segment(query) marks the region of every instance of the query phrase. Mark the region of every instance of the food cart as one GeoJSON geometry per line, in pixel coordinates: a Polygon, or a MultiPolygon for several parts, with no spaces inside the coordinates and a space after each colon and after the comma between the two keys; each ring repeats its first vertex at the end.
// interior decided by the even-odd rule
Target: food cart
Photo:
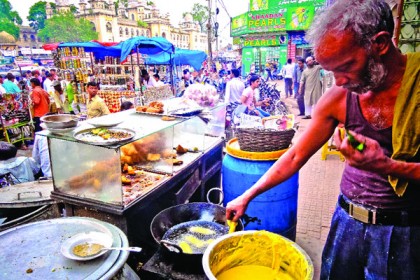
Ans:
{"type": "MultiPolygon", "coordinates": [[[[210,109],[205,109],[206,118],[204,119],[198,115],[189,116],[169,115],[166,110],[163,114],[157,114],[138,112],[134,109],[116,113],[82,122],[74,131],[44,131],[39,134],[48,137],[54,188],[51,197],[59,202],[64,203],[67,216],[82,216],[95,218],[116,225],[128,236],[130,244],[144,248],[143,258],[147,258],[155,252],[156,246],[151,236],[149,228],[152,218],[160,211],[170,206],[195,201],[205,201],[207,192],[212,188],[220,186],[222,153],[224,140],[212,128],[217,122],[222,127],[225,106],[222,104],[210,109]],[[120,140],[99,140],[91,135],[96,126],[103,127],[119,124],[109,129],[125,133],[120,140]],[[173,149],[179,146],[184,148],[180,153],[173,149]],[[208,128],[207,123],[213,125],[208,128]]],[[[174,108],[175,98],[162,102],[166,108],[174,108]]]]}

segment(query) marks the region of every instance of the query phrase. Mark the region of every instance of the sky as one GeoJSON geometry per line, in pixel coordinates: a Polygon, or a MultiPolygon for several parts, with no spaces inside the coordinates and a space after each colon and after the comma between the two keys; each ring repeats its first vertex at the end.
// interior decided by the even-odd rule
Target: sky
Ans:
{"type": "MultiPolygon", "coordinates": [[[[219,28],[222,41],[229,41],[230,20],[228,14],[233,17],[246,12],[248,10],[249,0],[212,0],[213,6],[214,8],[216,3],[220,10],[217,20],[219,23],[219,28]],[[219,3],[224,3],[226,8],[227,12],[221,7],[223,6],[219,3]]],[[[153,0],[162,13],[170,12],[170,17],[172,25],[177,25],[182,18],[182,14],[185,12],[191,11],[194,3],[199,3],[208,6],[208,0],[153,0]]],[[[29,12],[29,8],[40,0],[9,0],[14,10],[18,12],[22,19],[24,25],[28,25],[27,17],[29,12]]],[[[69,0],[70,3],[78,3],[78,0],[69,0]]],[[[53,0],[48,2],[54,2],[53,0]]]]}

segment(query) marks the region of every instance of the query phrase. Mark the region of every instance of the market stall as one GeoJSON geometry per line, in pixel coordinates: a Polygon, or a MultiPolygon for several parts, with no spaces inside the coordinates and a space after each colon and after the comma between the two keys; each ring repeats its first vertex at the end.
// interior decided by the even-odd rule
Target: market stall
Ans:
{"type": "MultiPolygon", "coordinates": [[[[128,237],[131,245],[139,246],[145,248],[142,257],[145,261],[156,252],[156,245],[151,236],[149,226],[153,217],[162,210],[170,206],[195,201],[205,201],[207,192],[212,188],[220,186],[223,140],[218,134],[214,134],[212,130],[200,116],[174,112],[184,100],[171,99],[161,101],[164,109],[162,113],[150,113],[139,111],[134,109],[81,122],[75,130],[70,129],[61,131],[52,129],[40,133],[48,138],[54,186],[51,198],[64,203],[68,216],[86,216],[109,222],[119,227],[128,237]],[[103,132],[112,136],[97,136],[103,132]]],[[[205,120],[214,123],[218,121],[222,127],[225,108],[222,104],[211,108],[201,108],[201,113],[207,116],[205,120]]]]}
{"type": "Polygon", "coordinates": [[[24,141],[33,139],[33,127],[30,113],[29,104],[29,98],[27,93],[23,93],[18,96],[15,94],[7,94],[0,95],[0,140],[5,141],[11,143],[24,143],[24,141]]]}
{"type": "Polygon", "coordinates": [[[94,41],[90,42],[51,44],[44,46],[45,49],[56,49],[54,56],[56,66],[62,70],[63,76],[67,80],[76,81],[75,90],[77,92],[75,102],[84,103],[85,98],[84,94],[87,81],[94,80],[101,83],[101,90],[99,94],[105,101],[111,112],[119,112],[122,97],[132,99],[139,95],[134,88],[134,82],[137,82],[136,90],[142,89],[138,83],[139,77],[139,66],[144,63],[143,56],[165,53],[173,53],[174,47],[170,42],[163,38],[134,37],[126,41],[119,43],[103,43],[94,41]]]}

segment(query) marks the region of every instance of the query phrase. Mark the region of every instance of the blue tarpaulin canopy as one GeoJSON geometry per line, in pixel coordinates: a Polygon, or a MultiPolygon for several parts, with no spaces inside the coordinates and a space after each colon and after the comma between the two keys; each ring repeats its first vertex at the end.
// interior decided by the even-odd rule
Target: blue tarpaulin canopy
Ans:
{"type": "Polygon", "coordinates": [[[113,46],[105,46],[100,44],[96,42],[76,42],[72,43],[62,43],[58,45],[59,48],[68,47],[83,47],[86,53],[87,52],[92,52],[95,57],[99,59],[103,59],[107,56],[115,57],[119,57],[121,54],[121,47],[118,47],[122,44],[121,43],[117,45],[113,46]]]}
{"type": "Polygon", "coordinates": [[[137,48],[139,53],[147,55],[152,55],[156,54],[163,53],[173,54],[175,49],[173,44],[166,39],[162,37],[158,37],[150,38],[142,36],[137,36],[139,37],[134,37],[127,40],[115,46],[121,49],[121,61],[124,61],[127,57],[132,51],[137,52],[137,48]]]}
{"type": "Polygon", "coordinates": [[[145,64],[172,64],[177,66],[186,65],[191,65],[195,70],[199,70],[201,67],[203,62],[207,59],[207,55],[205,52],[196,50],[191,50],[176,48],[174,54],[170,54],[163,52],[153,55],[148,55],[145,59],[145,64]]]}

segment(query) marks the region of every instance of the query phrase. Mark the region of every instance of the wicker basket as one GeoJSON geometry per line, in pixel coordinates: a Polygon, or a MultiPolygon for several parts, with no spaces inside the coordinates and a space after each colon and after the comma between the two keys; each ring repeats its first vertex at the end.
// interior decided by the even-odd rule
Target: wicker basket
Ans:
{"type": "Polygon", "coordinates": [[[239,145],[241,150],[253,152],[264,152],[275,151],[285,149],[289,147],[293,138],[295,133],[295,129],[289,129],[280,131],[272,129],[250,128],[235,128],[235,135],[237,136],[239,145]]]}

